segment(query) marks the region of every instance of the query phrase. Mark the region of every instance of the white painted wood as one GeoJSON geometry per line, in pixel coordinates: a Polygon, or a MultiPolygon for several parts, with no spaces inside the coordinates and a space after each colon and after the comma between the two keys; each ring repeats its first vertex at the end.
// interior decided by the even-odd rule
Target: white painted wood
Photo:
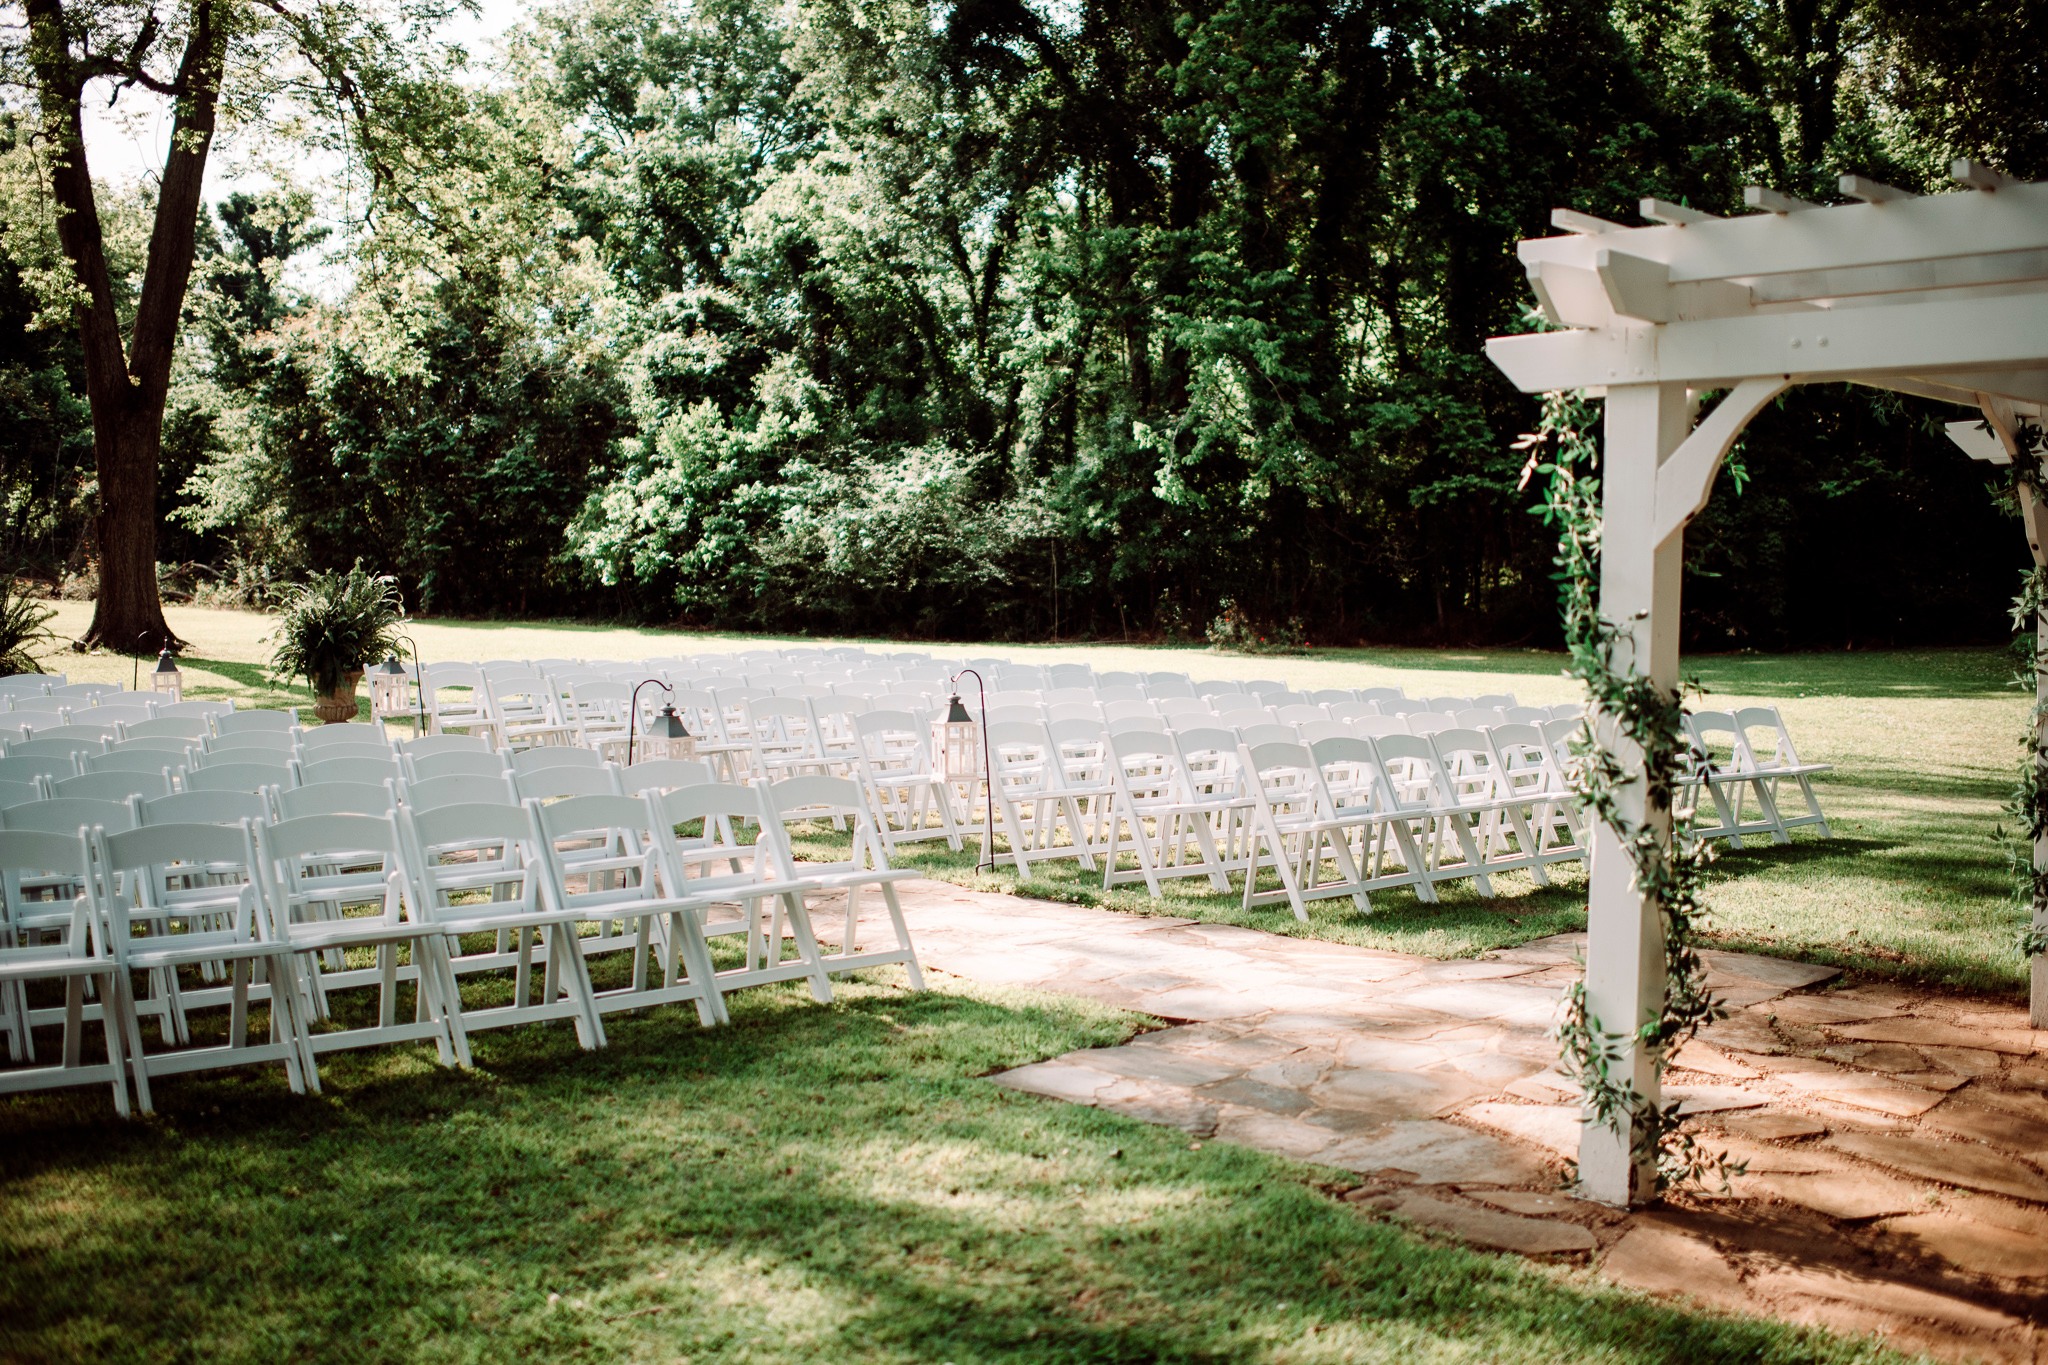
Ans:
{"type": "MultiPolygon", "coordinates": [[[[1677,685],[1682,533],[1656,541],[1653,528],[1661,466],[1687,436],[1687,399],[1682,385],[1624,385],[1610,390],[1606,400],[1600,607],[1604,619],[1624,625],[1617,667],[1633,663],[1667,689],[1677,685]]],[[[1589,1011],[1609,1033],[1629,1033],[1661,1014],[1666,990],[1663,925],[1659,912],[1633,884],[1633,862],[1616,833],[1603,825],[1592,831],[1586,990],[1589,1011]]],[[[1583,1195],[1619,1206],[1648,1197],[1654,1186],[1649,1168],[1638,1169],[1631,1156],[1628,1124],[1609,1129],[1588,1124],[1582,1133],[1579,1162],[1583,1195]]],[[[1670,836],[1670,808],[1652,804],[1640,779],[1619,793],[1622,814],[1670,836]]],[[[1631,1043],[1618,1064],[1618,1072],[1654,1103],[1662,1096],[1656,1061],[1631,1043]]],[[[1641,751],[1617,733],[1612,721],[1595,716],[1602,739],[1616,749],[1625,765],[1640,769],[1641,751]]]]}
{"type": "Polygon", "coordinates": [[[1552,226],[1569,233],[1596,235],[1626,230],[1624,225],[1566,208],[1555,208],[1551,215],[1552,226]]]}
{"type": "Polygon", "coordinates": [[[1612,312],[1622,317],[1655,322],[1668,322],[1672,318],[1669,266],[1622,252],[1602,249],[1595,254],[1595,269],[1612,312]]]}
{"type": "Polygon", "coordinates": [[[1781,215],[1821,207],[1816,204],[1766,187],[1751,185],[1744,188],[1745,205],[1753,209],[1758,209],[1781,215]]]}
{"type": "MultiPolygon", "coordinates": [[[[2048,565],[2048,509],[2029,484],[2018,483],[2018,500],[2033,561],[2037,567],[2048,565]]],[[[1989,394],[1981,397],[1981,408],[2010,463],[2018,454],[2017,435],[2019,420],[2010,402],[1989,394]]],[[[2030,1022],[2034,1028],[2048,1028],[2048,956],[2035,955],[2030,962],[2030,1022]]],[[[2048,748],[2048,670],[2038,669],[2034,733],[2037,752],[2048,748]]],[[[2031,921],[2036,929],[2048,930],[2048,900],[2036,897],[2031,921]]],[[[2037,871],[2048,870],[2048,837],[2034,841],[2033,864],[2037,871]]],[[[2048,638],[2048,612],[2037,613],[2036,630],[2037,651],[2048,638]]]]}
{"type": "Polygon", "coordinates": [[[1711,414],[1697,425],[1665,463],[1658,476],[1654,530],[1656,544],[1678,533],[1706,505],[1721,462],[1750,421],[1768,404],[1796,382],[1790,375],[1746,379],[1720,401],[1711,414]]]}
{"type": "Polygon", "coordinates": [[[1966,158],[1957,158],[1951,163],[1950,175],[1953,180],[1966,186],[1988,192],[1992,192],[2020,183],[1994,169],[1966,158]]]}
{"type": "Polygon", "coordinates": [[[1718,220],[1719,216],[1652,197],[1645,197],[1640,200],[1639,215],[1650,221],[1674,225],[1684,225],[1718,220]]]}
{"type": "Polygon", "coordinates": [[[1881,204],[1904,201],[1920,197],[1913,192],[1855,175],[1845,174],[1839,177],[1838,189],[1844,196],[1873,204],[1881,204]]]}
{"type": "Polygon", "coordinates": [[[1972,459],[2000,466],[2011,465],[2012,456],[1996,433],[1985,429],[1984,422],[1976,420],[1944,423],[1944,428],[1951,441],[1972,459]]]}
{"type": "Polygon", "coordinates": [[[1789,213],[1738,217],[1684,227],[1656,226],[1622,229],[1620,239],[1567,236],[1524,239],[1517,253],[1525,265],[1548,259],[1589,269],[1591,251],[1602,245],[1671,264],[1673,282],[1709,279],[1743,279],[1799,271],[1826,270],[2048,249],[2048,182],[2010,185],[1993,194],[1955,192],[1881,205],[1850,204],[1789,213]]]}
{"type": "Polygon", "coordinates": [[[1918,378],[1947,371],[2037,367],[2048,361],[2048,302],[2040,293],[2016,293],[2003,298],[1939,302],[1900,301],[1854,310],[1853,316],[1818,311],[1668,323],[1650,335],[1649,329],[1617,327],[1491,338],[1486,354],[1525,392],[1659,381],[1720,388],[1762,373],[1798,373],[1808,382],[1854,380],[1866,375],[1898,374],[1918,378]]]}

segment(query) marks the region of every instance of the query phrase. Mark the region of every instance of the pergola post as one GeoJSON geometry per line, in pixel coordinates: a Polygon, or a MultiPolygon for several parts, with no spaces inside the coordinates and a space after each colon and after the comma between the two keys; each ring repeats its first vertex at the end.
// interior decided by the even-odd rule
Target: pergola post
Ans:
{"type": "MultiPolygon", "coordinates": [[[[2037,689],[2032,727],[2037,774],[2048,782],[2048,669],[2039,668],[2040,651],[2048,640],[2048,608],[2037,609],[2035,640],[2037,689]]],[[[2048,566],[2048,508],[2043,505],[2040,491],[2024,478],[2017,481],[2017,499],[2032,558],[2037,569],[2048,566]]],[[[2018,418],[2009,400],[1979,394],[1979,406],[2010,460],[2019,459],[2018,418]]],[[[2030,960],[2030,1024],[2036,1028],[2048,1028],[2048,955],[2036,954],[2030,960]]],[[[2033,897],[2032,924],[2037,931],[2048,932],[2048,897],[2038,893],[2033,897]]],[[[2048,835],[2034,839],[2031,864],[2037,873],[2048,871],[2048,835]]]]}
{"type": "MultiPolygon", "coordinates": [[[[1658,472],[1689,434],[1690,408],[1683,384],[1612,385],[1607,391],[1602,465],[1603,527],[1600,563],[1600,611],[1617,629],[1615,667],[1645,672],[1660,688],[1677,688],[1683,525],[1659,538],[1657,511],[1658,472]]],[[[1634,1030],[1661,1017],[1667,988],[1663,921],[1656,905],[1636,885],[1631,855],[1614,830],[1601,823],[1592,833],[1586,985],[1588,1013],[1610,1034],[1628,1034],[1614,1077],[1654,1103],[1661,1099],[1657,1059],[1634,1042],[1634,1030]]],[[[1633,1157],[1631,1121],[1622,1115],[1614,1127],[1587,1122],[1582,1132],[1578,1170],[1584,1197],[1623,1206],[1654,1191],[1654,1154],[1640,1166],[1633,1157]]],[[[1616,794],[1622,818],[1654,830],[1668,843],[1673,822],[1668,804],[1651,801],[1640,774],[1616,794]]],[[[1641,773],[1642,753],[1607,716],[1594,717],[1601,737],[1627,767],[1641,773]]]]}

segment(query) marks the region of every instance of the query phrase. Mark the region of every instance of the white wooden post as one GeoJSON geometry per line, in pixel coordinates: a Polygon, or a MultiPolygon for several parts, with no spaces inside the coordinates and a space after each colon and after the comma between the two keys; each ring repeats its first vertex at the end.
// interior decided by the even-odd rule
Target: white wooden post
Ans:
{"type": "MultiPolygon", "coordinates": [[[[2048,565],[2048,508],[2043,505],[2038,491],[2023,479],[2017,483],[2018,502],[2033,561],[2037,568],[2048,565]]],[[[2036,632],[2037,693],[2033,731],[2036,765],[2048,764],[2048,670],[2039,668],[2039,652],[2048,641],[2048,611],[2037,611],[2036,632]]],[[[2018,420],[2010,401],[1980,394],[1980,406],[2011,460],[2018,457],[2018,420]]],[[[2036,954],[2030,961],[2030,1024],[2036,1028],[2048,1028],[2048,955],[2036,954]]],[[[2036,930],[2048,932],[2048,898],[2035,896],[2031,921],[2036,930]]],[[[2048,837],[2035,839],[2032,865],[2037,872],[2048,870],[2048,837]]]]}
{"type": "MultiPolygon", "coordinates": [[[[1677,686],[1683,530],[1680,525],[1659,540],[1656,512],[1658,472],[1687,436],[1689,409],[1684,384],[1612,385],[1606,398],[1600,598],[1602,617],[1620,628],[1615,667],[1633,666],[1667,689],[1677,686]]],[[[1633,862],[1617,834],[1603,824],[1592,832],[1586,987],[1588,1011],[1608,1033],[1628,1034],[1661,1015],[1666,993],[1664,925],[1657,909],[1635,886],[1633,862]]],[[[1583,1196],[1621,1207],[1654,1191],[1654,1167],[1633,1161],[1631,1123],[1625,1116],[1613,1128],[1588,1122],[1582,1131],[1578,1163],[1583,1196]]],[[[1660,1099],[1660,1079],[1654,1059],[1631,1041],[1625,1047],[1616,1075],[1654,1103],[1660,1099]]],[[[1640,777],[1618,793],[1621,815],[1671,837],[1669,806],[1652,807],[1640,777]]],[[[1595,717],[1603,742],[1612,745],[1626,767],[1641,768],[1640,748],[1619,735],[1612,719],[1595,717]]]]}

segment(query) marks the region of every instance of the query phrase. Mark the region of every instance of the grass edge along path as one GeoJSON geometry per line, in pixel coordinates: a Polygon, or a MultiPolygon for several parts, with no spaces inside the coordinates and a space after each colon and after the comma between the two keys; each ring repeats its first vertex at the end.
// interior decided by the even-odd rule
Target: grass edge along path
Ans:
{"type": "Polygon", "coordinates": [[[100,1095],[83,1092],[9,1099],[0,1115],[0,1359],[473,1361],[477,1360],[1338,1362],[1343,1361],[1854,1361],[1896,1359],[1878,1347],[1784,1324],[1695,1313],[1600,1285],[1584,1269],[1536,1265],[1425,1240],[1332,1198],[1320,1168],[987,1084],[987,1072],[1127,1036],[1137,1020],[1102,1006],[935,977],[939,989],[911,996],[893,969],[847,983],[834,1006],[816,1006],[793,984],[736,997],[734,1027],[703,1031],[683,1008],[615,1018],[606,1052],[579,1054],[568,1029],[532,1026],[480,1036],[475,1073],[442,1070],[423,1046],[332,1056],[326,1096],[293,1098],[273,1076],[208,1074],[165,1086],[156,1120],[113,1125],[100,1095]]]}

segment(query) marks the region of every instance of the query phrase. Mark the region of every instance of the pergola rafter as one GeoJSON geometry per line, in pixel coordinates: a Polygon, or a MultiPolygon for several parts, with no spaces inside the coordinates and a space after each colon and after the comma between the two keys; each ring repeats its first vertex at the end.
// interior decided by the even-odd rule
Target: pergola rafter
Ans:
{"type": "MultiPolygon", "coordinates": [[[[1725,219],[1647,198],[1639,210],[1652,226],[1630,228],[1564,209],[1552,221],[1568,235],[1522,241],[1518,252],[1551,330],[1489,340],[1488,356],[1524,392],[1584,389],[1605,396],[1600,604],[1636,664],[1664,688],[1677,688],[1683,529],[1705,505],[1723,459],[1755,414],[1795,384],[1847,381],[1968,406],[1982,415],[1951,430],[1976,458],[2012,457],[2021,422],[2039,420],[2048,400],[2048,184],[2020,183],[1970,161],[1951,167],[1961,191],[1924,196],[1844,175],[1842,195],[1862,202],[1823,208],[1756,186],[1745,194],[1756,215],[1725,219]],[[1703,418],[1698,409],[1710,391],[1724,394],[1703,418]],[[1978,423],[1989,423],[1998,445],[1988,445],[1978,423]]],[[[1666,992],[1661,916],[1632,885],[1632,864],[1613,829],[1593,835],[1587,964],[1588,1011],[1616,1030],[1658,1018],[1666,992]]],[[[1587,1125],[1581,1142],[1580,1177],[1587,1195],[1619,1205],[1652,1187],[1633,1161],[1625,1118],[1617,1128],[1587,1125]]],[[[1639,781],[1622,793],[1622,816],[1670,835],[1670,810],[1655,807],[1639,781]]],[[[1632,1047],[1617,1070],[1652,1100],[1660,1095],[1654,1059],[1632,1047]]],[[[2037,564],[2048,564],[2048,511],[2023,492],[2022,509],[2037,564]]],[[[2032,1022],[2048,1028],[2048,959],[2032,964],[2032,1022]]],[[[2048,839],[2035,846],[2036,867],[2048,868],[2048,839]]],[[[2048,925],[2048,907],[2036,905],[2035,922],[2048,925]]]]}

